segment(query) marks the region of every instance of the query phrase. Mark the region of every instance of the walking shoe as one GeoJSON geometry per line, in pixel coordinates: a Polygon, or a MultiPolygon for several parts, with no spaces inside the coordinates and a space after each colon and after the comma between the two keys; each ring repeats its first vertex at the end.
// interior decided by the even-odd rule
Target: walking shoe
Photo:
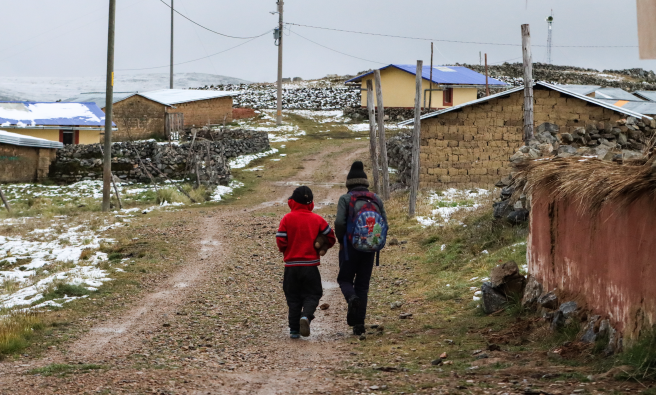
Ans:
{"type": "Polygon", "coordinates": [[[347,319],[347,323],[350,327],[356,325],[358,313],[358,309],[360,304],[360,298],[356,295],[354,295],[349,298],[348,304],[347,319]]]}
{"type": "Polygon", "coordinates": [[[293,339],[299,339],[300,337],[300,335],[298,331],[290,331],[290,338],[293,339]]]}
{"type": "Polygon", "coordinates": [[[366,332],[365,325],[363,324],[358,324],[353,327],[353,334],[357,336],[359,336],[365,333],[366,332]]]}
{"type": "Polygon", "coordinates": [[[308,318],[303,316],[300,320],[300,335],[304,337],[306,337],[310,336],[310,322],[308,318]]]}

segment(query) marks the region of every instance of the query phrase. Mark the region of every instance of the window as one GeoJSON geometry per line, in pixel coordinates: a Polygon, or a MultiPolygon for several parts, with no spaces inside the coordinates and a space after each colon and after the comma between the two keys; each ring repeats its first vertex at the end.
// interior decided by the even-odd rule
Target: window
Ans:
{"type": "Polygon", "coordinates": [[[446,88],[443,92],[443,105],[446,106],[452,106],[453,104],[453,88],[446,88]]]}
{"type": "Polygon", "coordinates": [[[79,144],[79,133],[78,131],[66,130],[60,130],[60,132],[59,141],[65,145],[70,145],[79,144]]]}

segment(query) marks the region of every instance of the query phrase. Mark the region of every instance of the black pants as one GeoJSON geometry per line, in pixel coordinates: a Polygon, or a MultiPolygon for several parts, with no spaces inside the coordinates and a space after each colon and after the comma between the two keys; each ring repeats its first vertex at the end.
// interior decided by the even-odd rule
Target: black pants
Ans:
{"type": "Polygon", "coordinates": [[[314,314],[321,298],[323,294],[321,278],[318,266],[299,266],[297,267],[285,267],[283,283],[283,288],[289,310],[289,327],[291,331],[300,331],[300,326],[299,322],[302,316],[307,317],[310,321],[314,319],[314,314]]]}
{"type": "Polygon", "coordinates": [[[343,249],[339,251],[339,265],[340,269],[338,274],[337,281],[347,302],[353,295],[357,295],[360,300],[356,325],[360,324],[364,324],[365,320],[369,287],[371,277],[375,258],[375,253],[368,253],[357,251],[347,242],[343,249]],[[345,260],[345,251],[348,247],[348,256],[349,260],[345,260]]]}

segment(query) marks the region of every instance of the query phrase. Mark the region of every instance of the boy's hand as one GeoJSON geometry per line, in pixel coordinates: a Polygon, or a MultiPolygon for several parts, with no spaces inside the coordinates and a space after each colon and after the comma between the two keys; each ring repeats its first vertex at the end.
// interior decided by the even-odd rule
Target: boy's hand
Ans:
{"type": "Polygon", "coordinates": [[[321,257],[325,256],[329,247],[327,245],[327,239],[325,235],[320,234],[315,240],[314,245],[314,247],[318,252],[321,257]]]}

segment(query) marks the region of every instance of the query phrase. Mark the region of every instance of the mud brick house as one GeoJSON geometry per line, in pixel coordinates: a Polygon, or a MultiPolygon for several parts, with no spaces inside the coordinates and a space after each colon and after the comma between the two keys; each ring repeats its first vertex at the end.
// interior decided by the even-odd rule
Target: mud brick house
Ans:
{"type": "Polygon", "coordinates": [[[61,143],[65,145],[76,144],[92,144],[100,142],[100,134],[104,129],[105,115],[95,103],[89,102],[76,103],[18,102],[0,102],[0,128],[18,134],[61,143]]]}
{"type": "Polygon", "coordinates": [[[62,143],[48,140],[0,130],[0,182],[33,182],[38,180],[47,178],[51,162],[56,158],[56,150],[64,146],[62,143]]]}
{"type": "MultiPolygon", "coordinates": [[[[477,99],[477,89],[485,87],[486,79],[484,75],[467,68],[459,66],[433,66],[431,87],[431,66],[424,66],[422,73],[423,80],[422,87],[422,107],[427,107],[430,100],[432,108],[441,109],[460,105],[477,99]]],[[[381,85],[384,96],[384,104],[386,111],[390,108],[406,109],[410,110],[414,109],[416,86],[416,65],[391,64],[380,69],[381,77],[381,85]]],[[[366,90],[367,80],[374,80],[374,72],[372,71],[346,81],[346,83],[357,83],[361,84],[362,93],[361,98],[361,106],[366,109],[367,103],[367,95],[366,90]]],[[[489,77],[488,82],[491,87],[503,87],[507,85],[503,82],[489,77]]]]}
{"type": "MultiPolygon", "coordinates": [[[[424,115],[421,124],[420,170],[420,187],[434,189],[484,187],[492,186],[511,171],[510,158],[523,143],[523,85],[506,91],[464,104],[424,115]]],[[[538,81],[534,88],[534,117],[536,126],[548,123],[558,125],[560,135],[573,132],[577,127],[614,121],[631,116],[640,119],[643,115],[599,100],[569,91],[561,87],[538,81]]],[[[412,120],[400,123],[406,125],[414,124],[412,120]]]]}
{"type": "Polygon", "coordinates": [[[118,126],[118,132],[114,134],[114,140],[120,141],[137,140],[154,137],[166,138],[170,132],[194,126],[203,126],[209,124],[218,124],[232,121],[233,97],[242,93],[236,92],[174,89],[166,89],[142,93],[135,93],[115,102],[113,107],[114,119],[118,126]]]}

